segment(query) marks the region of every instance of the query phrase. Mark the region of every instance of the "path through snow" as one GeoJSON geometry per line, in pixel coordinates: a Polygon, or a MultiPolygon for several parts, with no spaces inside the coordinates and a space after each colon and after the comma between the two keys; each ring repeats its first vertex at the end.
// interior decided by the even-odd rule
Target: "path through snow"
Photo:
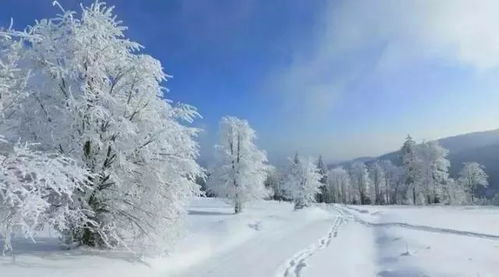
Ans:
{"type": "Polygon", "coordinates": [[[316,242],[308,247],[300,251],[296,254],[285,264],[286,266],[284,272],[279,272],[276,277],[301,277],[301,273],[303,269],[307,266],[306,260],[317,252],[329,246],[333,238],[337,237],[338,231],[340,227],[344,222],[344,218],[341,216],[337,216],[332,226],[327,235],[321,238],[316,242]]]}

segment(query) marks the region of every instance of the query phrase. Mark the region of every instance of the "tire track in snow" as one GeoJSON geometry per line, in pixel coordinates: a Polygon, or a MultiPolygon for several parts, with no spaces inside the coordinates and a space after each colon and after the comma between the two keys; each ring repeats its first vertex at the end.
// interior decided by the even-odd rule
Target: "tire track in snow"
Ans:
{"type": "MultiPolygon", "coordinates": [[[[375,223],[364,220],[348,211],[344,210],[343,208],[339,208],[335,206],[335,209],[341,213],[342,209],[344,214],[349,214],[356,221],[364,225],[371,227],[396,227],[415,230],[429,232],[437,233],[458,235],[462,236],[494,240],[499,240],[499,235],[486,234],[459,230],[454,229],[434,227],[425,225],[420,225],[412,224],[401,222],[387,222],[375,223]]],[[[346,207],[350,210],[351,208],[346,207]]]]}
{"type": "Polygon", "coordinates": [[[296,254],[287,262],[285,267],[283,271],[276,276],[280,277],[300,277],[302,271],[307,265],[306,260],[317,252],[329,246],[334,238],[337,236],[339,227],[343,224],[344,218],[340,215],[338,215],[335,220],[327,235],[321,238],[315,243],[304,249],[300,251],[296,254]]]}

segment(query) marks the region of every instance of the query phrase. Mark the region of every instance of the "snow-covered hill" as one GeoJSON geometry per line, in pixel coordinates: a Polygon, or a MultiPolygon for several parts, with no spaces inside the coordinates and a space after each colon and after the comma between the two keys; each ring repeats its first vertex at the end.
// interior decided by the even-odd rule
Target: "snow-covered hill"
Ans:
{"type": "Polygon", "coordinates": [[[498,276],[499,268],[499,209],[494,207],[444,207],[372,206],[335,206],[319,205],[299,211],[293,211],[291,203],[262,201],[252,203],[239,215],[232,214],[232,207],[217,199],[197,199],[190,206],[185,235],[169,255],[159,258],[140,258],[128,253],[79,249],[68,251],[57,247],[57,240],[48,234],[35,244],[23,239],[15,239],[16,257],[5,256],[0,258],[0,276],[62,276],[66,277],[115,276],[186,276],[248,277],[253,276],[287,277],[298,276],[386,277],[401,276],[498,276]]]}

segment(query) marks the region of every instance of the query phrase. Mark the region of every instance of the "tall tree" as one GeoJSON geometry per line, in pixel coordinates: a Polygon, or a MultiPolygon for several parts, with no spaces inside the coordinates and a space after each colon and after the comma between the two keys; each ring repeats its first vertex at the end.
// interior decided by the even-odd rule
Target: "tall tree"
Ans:
{"type": "Polygon", "coordinates": [[[327,178],[328,183],[326,187],[327,202],[344,203],[351,203],[351,194],[352,196],[351,188],[351,184],[350,177],[347,171],[342,167],[338,167],[331,169],[328,173],[328,180],[327,178]]]}
{"type": "Polygon", "coordinates": [[[357,191],[358,203],[363,204],[370,204],[371,200],[369,196],[371,189],[372,182],[369,176],[367,166],[362,162],[354,162],[350,169],[350,176],[352,184],[357,191]]]}
{"type": "Polygon", "coordinates": [[[286,175],[284,179],[284,185],[287,196],[292,199],[295,205],[295,209],[300,209],[308,206],[316,200],[315,196],[319,191],[319,187],[323,184],[320,182],[321,176],[314,161],[310,158],[301,158],[297,153],[291,161],[286,175]]]}
{"type": "Polygon", "coordinates": [[[212,173],[208,181],[208,189],[217,196],[226,198],[233,202],[235,213],[240,213],[245,202],[252,200],[261,199],[269,193],[265,188],[264,183],[267,176],[268,169],[266,153],[258,149],[254,142],[256,138],[256,134],[247,121],[239,119],[235,117],[223,117],[220,122],[220,127],[219,144],[215,146],[216,150],[216,164],[212,173]]]}
{"type": "Polygon", "coordinates": [[[404,178],[404,185],[406,193],[412,203],[416,205],[419,192],[419,185],[418,180],[419,170],[416,150],[416,144],[412,137],[408,136],[402,147],[400,151],[401,155],[401,161],[403,170],[404,178]]]}
{"type": "Polygon", "coordinates": [[[448,154],[448,150],[440,146],[436,140],[419,144],[416,149],[417,150],[419,173],[418,180],[416,183],[420,185],[422,193],[424,193],[424,199],[421,199],[421,202],[429,204],[442,202],[446,197],[449,198],[448,189],[454,189],[450,186],[449,179],[449,175],[448,171],[450,166],[450,161],[446,158],[448,154]]]}
{"type": "Polygon", "coordinates": [[[386,187],[386,181],[384,169],[381,165],[379,161],[374,161],[369,167],[369,175],[372,182],[373,190],[372,188],[371,196],[374,200],[373,202],[378,205],[386,203],[386,193],[385,195],[386,187]]]}
{"type": "Polygon", "coordinates": [[[385,182],[385,194],[386,200],[388,204],[400,204],[404,198],[404,195],[401,195],[402,191],[401,186],[402,180],[402,172],[401,168],[396,166],[389,160],[381,160],[379,164],[383,169],[385,182]]]}
{"type": "Polygon", "coordinates": [[[272,195],[271,195],[273,200],[278,200],[280,201],[285,199],[284,191],[283,190],[282,186],[283,178],[281,170],[275,167],[270,167],[268,171],[268,174],[264,183],[265,183],[265,187],[266,187],[270,190],[272,195]]]}
{"type": "Polygon", "coordinates": [[[22,44],[20,73],[29,77],[26,84],[29,95],[24,98],[12,118],[6,137],[37,142],[39,151],[57,152],[71,158],[93,174],[88,185],[74,197],[74,205],[88,211],[87,215],[95,224],[91,225],[75,222],[69,237],[77,243],[93,246],[106,247],[124,246],[141,248],[162,248],[168,245],[177,232],[184,210],[183,205],[199,191],[194,179],[204,173],[196,161],[198,154],[198,145],[194,139],[199,131],[186,125],[199,115],[193,107],[182,104],[174,104],[166,98],[164,84],[167,77],[159,61],[141,52],[142,46],[126,38],[125,29],[113,14],[113,8],[97,1],[88,7],[82,7],[81,14],[64,10],[55,18],[38,21],[24,32],[9,30],[8,34],[22,44]]]}
{"type": "Polygon", "coordinates": [[[477,189],[481,187],[488,187],[488,176],[484,170],[484,166],[480,165],[479,163],[473,162],[465,163],[462,169],[459,174],[458,182],[463,186],[466,192],[470,195],[471,199],[471,203],[475,203],[475,197],[477,189]]]}
{"type": "Polygon", "coordinates": [[[321,176],[320,183],[322,184],[319,189],[321,191],[317,194],[317,198],[318,202],[326,202],[326,197],[327,199],[326,193],[327,193],[326,189],[328,176],[327,175],[327,171],[328,173],[327,167],[322,158],[322,155],[320,155],[317,164],[318,172],[321,176]]]}

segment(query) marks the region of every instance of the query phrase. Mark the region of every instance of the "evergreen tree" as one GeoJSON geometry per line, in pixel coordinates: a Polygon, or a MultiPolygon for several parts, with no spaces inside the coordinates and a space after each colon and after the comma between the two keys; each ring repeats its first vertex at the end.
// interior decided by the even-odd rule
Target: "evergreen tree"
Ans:
{"type": "Polygon", "coordinates": [[[328,202],[327,190],[326,185],[327,187],[327,178],[328,180],[327,172],[328,172],[326,164],[323,162],[322,155],[320,155],[317,164],[318,172],[321,176],[320,183],[323,184],[319,187],[320,191],[317,195],[317,201],[320,202],[328,202]]]}
{"type": "Polygon", "coordinates": [[[419,172],[416,149],[416,143],[409,134],[400,151],[402,168],[403,168],[404,188],[406,195],[413,204],[416,204],[419,192],[419,188],[418,179],[419,172]]]}

